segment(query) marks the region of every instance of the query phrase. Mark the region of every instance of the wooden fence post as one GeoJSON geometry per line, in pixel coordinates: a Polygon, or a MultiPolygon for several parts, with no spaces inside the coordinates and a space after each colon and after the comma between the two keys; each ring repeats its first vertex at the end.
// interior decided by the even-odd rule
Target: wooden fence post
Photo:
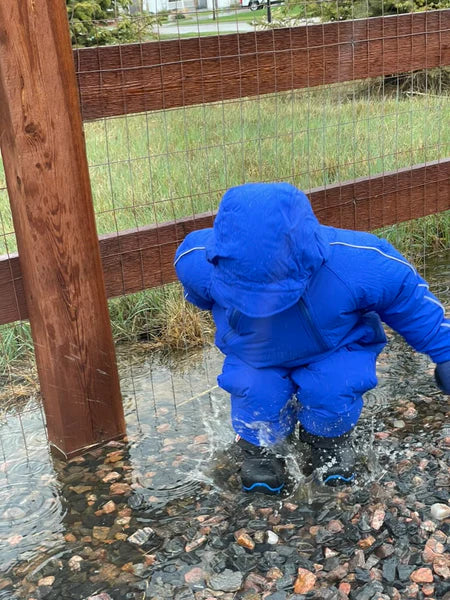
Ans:
{"type": "Polygon", "coordinates": [[[67,457],[87,448],[124,435],[125,427],[117,368],[100,258],[73,58],[65,0],[0,0],[0,141],[30,320],[50,443],[67,457]]]}

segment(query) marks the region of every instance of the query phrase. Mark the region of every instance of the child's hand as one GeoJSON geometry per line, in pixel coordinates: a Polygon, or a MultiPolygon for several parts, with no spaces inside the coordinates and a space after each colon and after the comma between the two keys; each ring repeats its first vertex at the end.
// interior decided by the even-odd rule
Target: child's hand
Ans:
{"type": "Polygon", "coordinates": [[[445,394],[450,395],[450,361],[446,361],[437,365],[435,369],[435,376],[436,382],[438,386],[445,394]]]}

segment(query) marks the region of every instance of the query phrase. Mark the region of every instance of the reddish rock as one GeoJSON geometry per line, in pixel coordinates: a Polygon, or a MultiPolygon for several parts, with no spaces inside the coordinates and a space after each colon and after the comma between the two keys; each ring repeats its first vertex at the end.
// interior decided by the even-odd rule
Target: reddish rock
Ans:
{"type": "Polygon", "coordinates": [[[374,438],[379,440],[383,440],[388,438],[390,437],[390,433],[388,432],[375,432],[374,434],[374,438]]]}
{"type": "Polygon", "coordinates": [[[7,542],[8,540],[9,545],[14,546],[18,545],[22,540],[23,538],[24,537],[19,534],[15,534],[8,537],[7,542]]]}
{"type": "Polygon", "coordinates": [[[110,494],[114,496],[115,495],[123,495],[131,492],[131,486],[125,483],[113,483],[110,487],[110,494]]]}
{"type": "Polygon", "coordinates": [[[185,550],[187,553],[192,551],[200,547],[205,543],[207,539],[206,536],[202,536],[189,542],[185,545],[185,550]]]}
{"type": "Polygon", "coordinates": [[[443,555],[436,558],[433,562],[433,569],[436,574],[446,580],[450,578],[450,557],[447,555],[443,555]]]}
{"type": "Polygon", "coordinates": [[[343,531],[344,527],[340,520],[331,520],[330,521],[327,526],[327,530],[332,533],[339,533],[343,531]]]}
{"type": "Polygon", "coordinates": [[[194,568],[187,572],[184,576],[186,583],[199,583],[204,581],[205,579],[205,572],[199,567],[194,567],[194,568]]]}
{"type": "Polygon", "coordinates": [[[434,585],[428,584],[424,584],[422,587],[422,593],[427,597],[432,596],[434,592],[434,585]]]}
{"type": "Polygon", "coordinates": [[[415,409],[414,405],[409,405],[407,409],[405,410],[402,417],[408,420],[412,420],[416,418],[417,418],[418,414],[417,410],[415,409]]]}
{"type": "Polygon", "coordinates": [[[167,432],[171,427],[171,425],[167,423],[163,423],[163,424],[157,426],[156,429],[159,433],[167,432]]]}
{"type": "Polygon", "coordinates": [[[268,582],[265,577],[256,573],[250,573],[245,580],[243,587],[244,590],[252,590],[258,592],[266,588],[268,582]]]}
{"type": "Polygon", "coordinates": [[[105,464],[110,463],[114,463],[118,462],[123,459],[123,451],[114,451],[108,455],[105,461],[105,464]]]}
{"type": "Polygon", "coordinates": [[[419,591],[419,587],[416,583],[412,583],[406,588],[405,593],[405,598],[412,599],[413,599],[417,598],[419,591]]]}
{"type": "Polygon", "coordinates": [[[350,594],[351,588],[351,584],[347,582],[341,582],[339,585],[339,591],[348,596],[350,594]]]}
{"type": "Polygon", "coordinates": [[[235,535],[236,542],[241,546],[250,550],[253,550],[255,546],[255,542],[252,539],[247,533],[243,532],[237,532],[233,535],[235,535]]]}
{"type": "Polygon", "coordinates": [[[431,537],[426,542],[424,550],[422,554],[423,560],[428,563],[428,562],[432,562],[441,555],[443,554],[445,548],[444,545],[433,537],[431,537]]]}
{"type": "Polygon", "coordinates": [[[112,483],[110,482],[116,481],[121,478],[121,476],[118,472],[114,471],[112,471],[107,474],[107,475],[103,477],[102,481],[105,483],[112,483]]]}
{"type": "Polygon", "coordinates": [[[382,571],[379,569],[372,567],[369,572],[371,580],[382,581],[383,577],[382,571]]]}
{"type": "Polygon", "coordinates": [[[360,540],[359,540],[358,544],[362,549],[366,549],[372,546],[375,542],[376,541],[374,537],[370,535],[368,536],[360,540]]]}
{"type": "Polygon", "coordinates": [[[108,514],[109,514],[115,511],[117,507],[114,501],[110,500],[104,505],[102,509],[103,513],[108,514]]]}
{"type": "Polygon", "coordinates": [[[411,573],[410,578],[413,582],[418,583],[433,583],[433,574],[431,569],[426,567],[417,569],[411,573]]]}
{"type": "Polygon", "coordinates": [[[297,578],[294,585],[294,592],[297,594],[305,594],[313,589],[317,578],[315,574],[308,570],[303,568],[298,568],[297,578]]]}
{"type": "Polygon", "coordinates": [[[385,517],[385,513],[384,509],[380,508],[378,508],[374,511],[370,524],[372,528],[373,529],[377,531],[380,529],[384,522],[385,517]]]}

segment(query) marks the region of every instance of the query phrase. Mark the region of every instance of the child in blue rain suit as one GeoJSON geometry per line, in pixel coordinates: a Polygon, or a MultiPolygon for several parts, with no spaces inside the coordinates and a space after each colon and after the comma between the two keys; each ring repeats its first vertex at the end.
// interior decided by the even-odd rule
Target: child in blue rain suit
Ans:
{"type": "Polygon", "coordinates": [[[333,228],[319,224],[305,195],[288,183],[260,184],[256,183],[234,187],[224,194],[213,228],[190,232],[176,251],[175,267],[187,300],[202,309],[211,310],[217,328],[215,342],[226,357],[217,383],[231,395],[231,417],[244,457],[241,473],[244,489],[276,494],[284,486],[285,472],[276,447],[293,432],[298,420],[301,440],[310,444],[312,465],[328,485],[351,481],[354,476],[354,457],[349,434],[358,421],[363,405],[363,394],[376,386],[376,359],[386,342],[381,320],[401,334],[414,349],[428,355],[436,364],[436,381],[444,393],[450,394],[450,320],[445,318],[443,307],[411,264],[388,242],[368,233],[333,228]]]}

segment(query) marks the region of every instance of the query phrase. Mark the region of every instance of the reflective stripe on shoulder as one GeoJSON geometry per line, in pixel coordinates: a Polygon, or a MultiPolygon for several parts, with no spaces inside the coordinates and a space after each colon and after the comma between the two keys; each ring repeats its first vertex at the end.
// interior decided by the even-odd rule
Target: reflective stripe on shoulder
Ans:
{"type": "Polygon", "coordinates": [[[173,266],[177,266],[176,265],[181,258],[186,255],[193,251],[198,250],[204,250],[207,248],[204,246],[202,247],[194,247],[180,254],[175,261],[174,260],[173,266]]]}
{"type": "Polygon", "coordinates": [[[412,270],[414,274],[418,274],[417,273],[413,266],[408,263],[408,262],[392,256],[384,252],[377,247],[365,246],[358,245],[342,242],[330,242],[330,245],[339,245],[352,248],[367,250],[371,250],[377,252],[385,257],[402,264],[408,267],[412,270]]]}

